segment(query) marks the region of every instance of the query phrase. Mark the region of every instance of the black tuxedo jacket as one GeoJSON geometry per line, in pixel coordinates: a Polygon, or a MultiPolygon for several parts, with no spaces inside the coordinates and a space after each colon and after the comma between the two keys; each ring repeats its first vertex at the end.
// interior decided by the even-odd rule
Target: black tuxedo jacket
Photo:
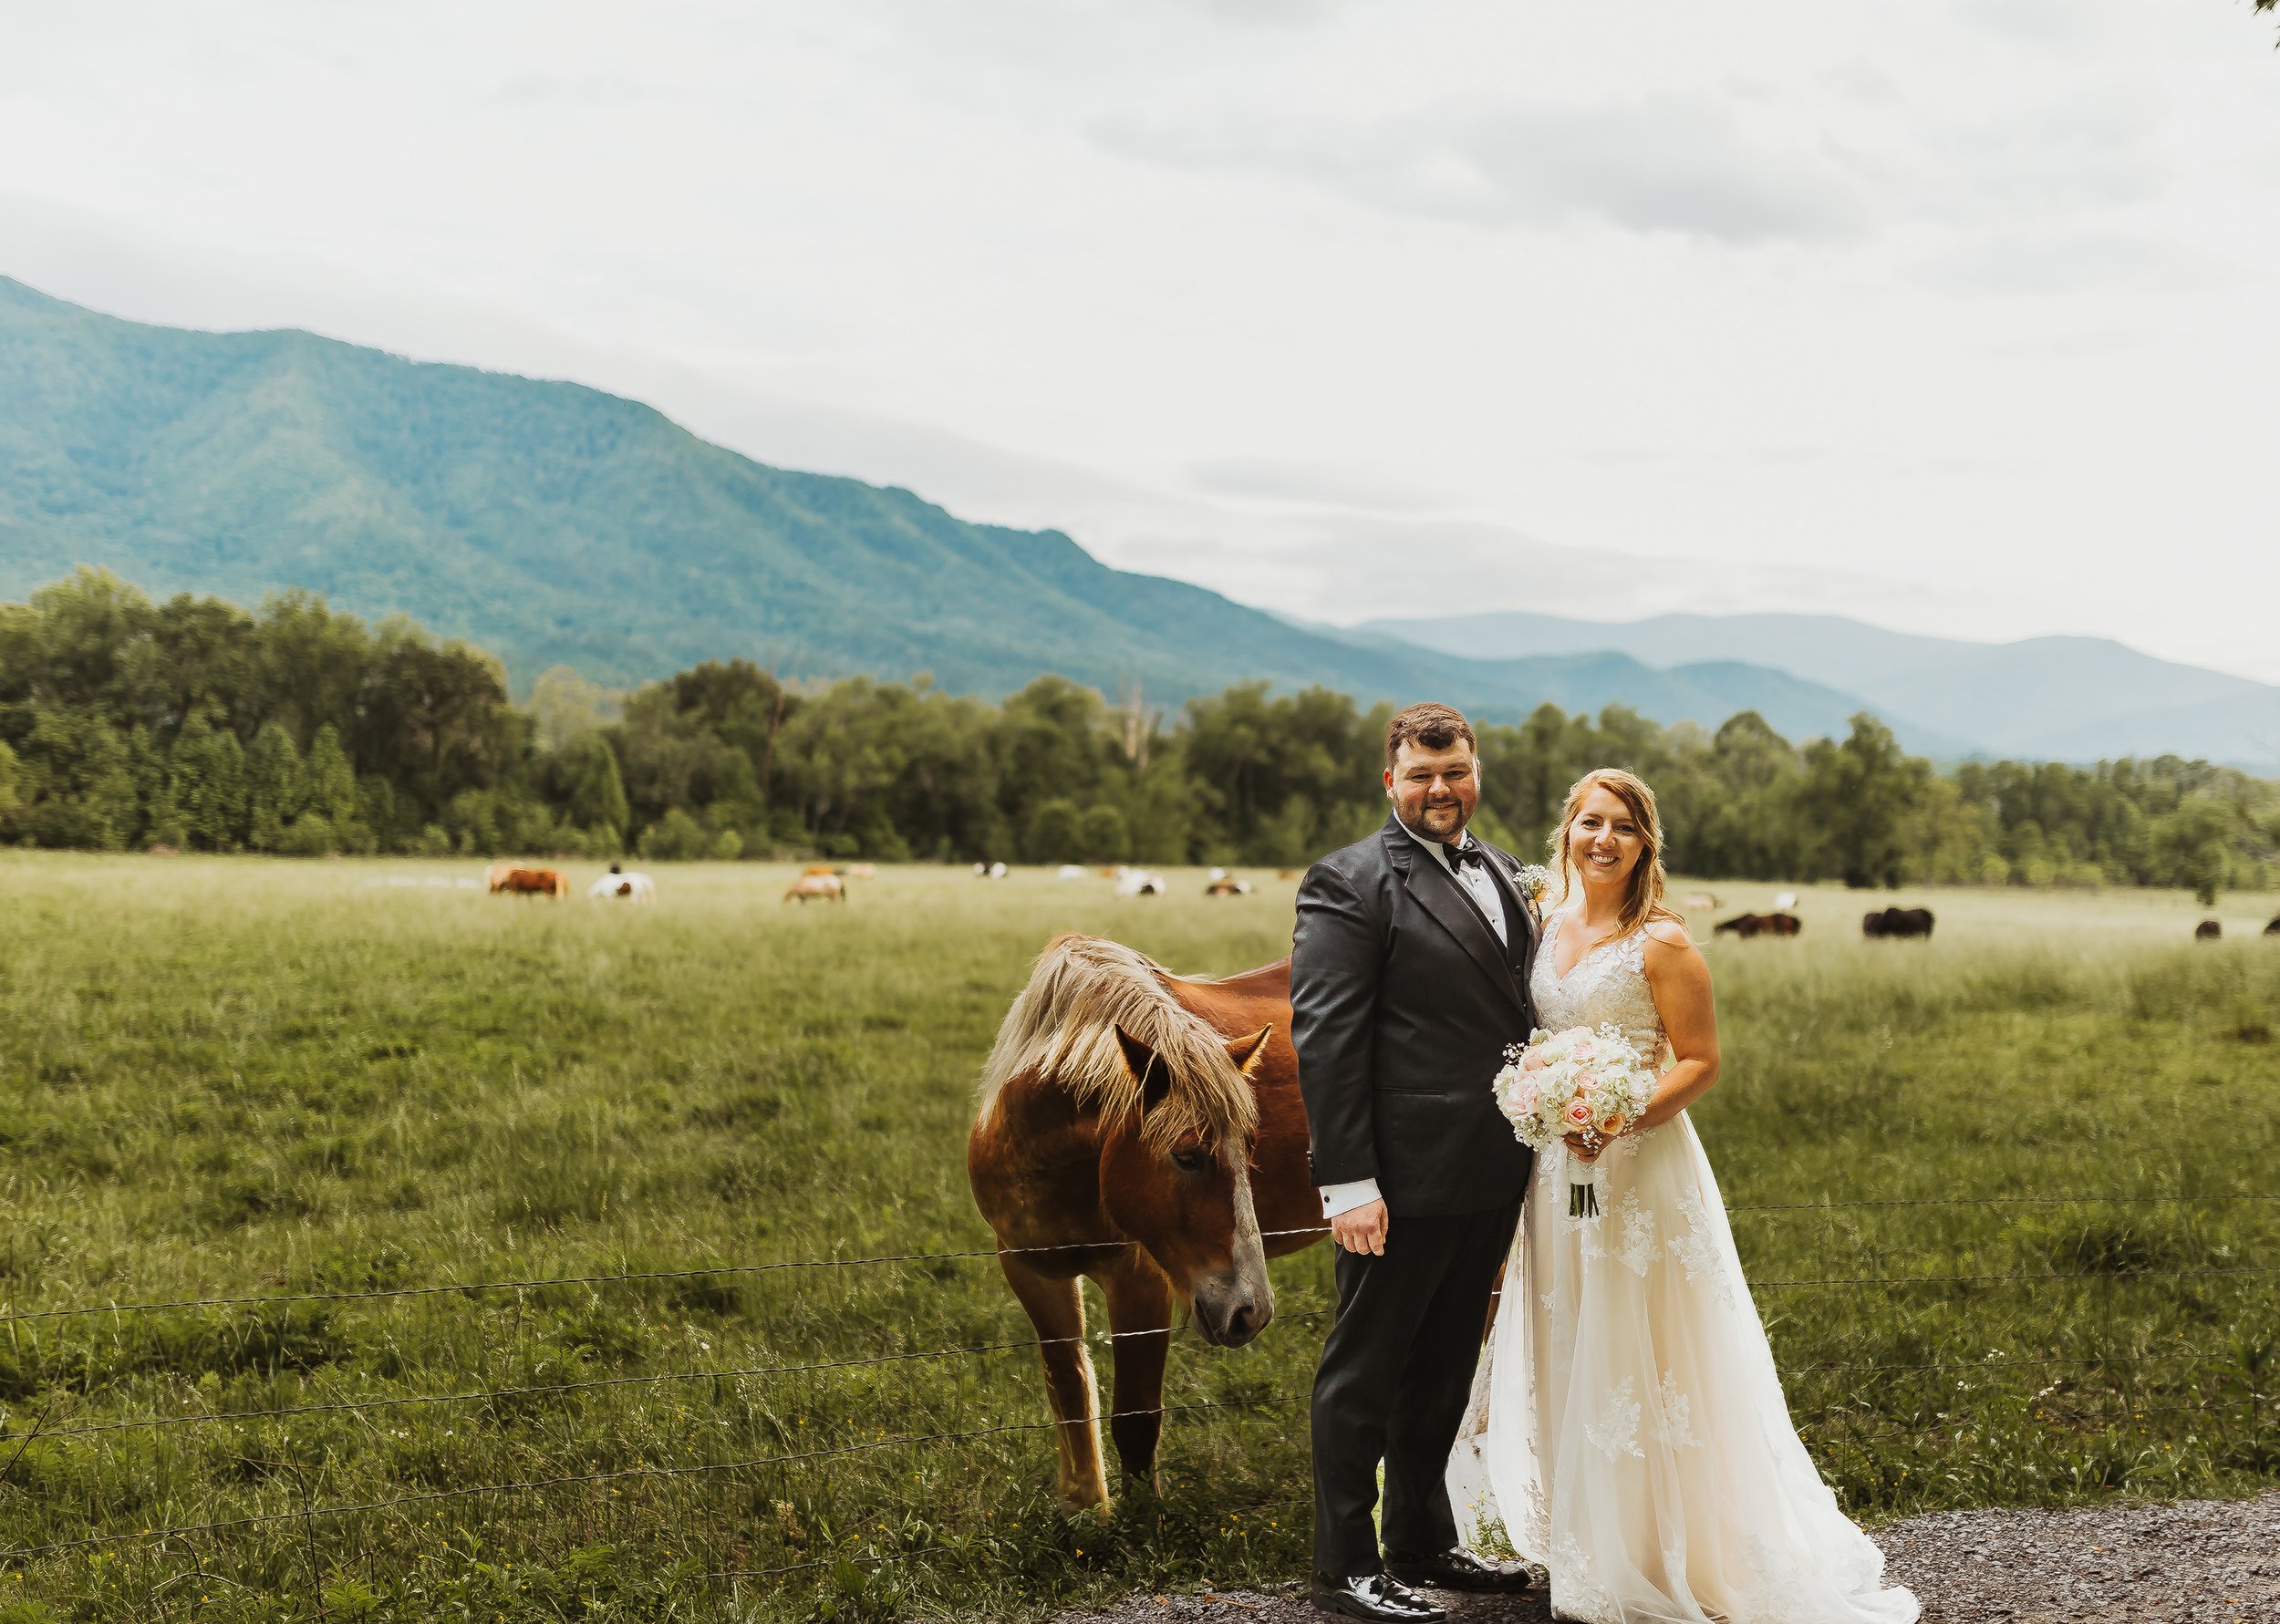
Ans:
{"type": "Polygon", "coordinates": [[[1508,1044],[1527,1040],[1535,1023],[1527,987],[1540,934],[1535,914],[1518,894],[1517,861],[1482,842],[1504,903],[1508,943],[1500,943],[1478,909],[1445,864],[1391,817],[1378,833],[1313,864],[1299,888],[1291,967],[1292,1036],[1308,1119],[1314,1183],[1328,1185],[1374,1177],[1393,1215],[1458,1215],[1496,1209],[1522,1196],[1533,1159],[1496,1106],[1491,1084],[1508,1044]]]}

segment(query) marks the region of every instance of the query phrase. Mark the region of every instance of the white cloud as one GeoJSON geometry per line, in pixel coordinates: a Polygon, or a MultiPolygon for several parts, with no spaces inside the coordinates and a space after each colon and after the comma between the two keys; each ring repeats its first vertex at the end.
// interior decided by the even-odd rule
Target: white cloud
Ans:
{"type": "Polygon", "coordinates": [[[1819,608],[1963,636],[2091,631],[2280,680],[2269,395],[2280,361],[2280,150],[2271,22],[2239,6],[2149,7],[2124,0],[1974,0],[1905,8],[1842,0],[1525,8],[1466,0],[1374,6],[1328,0],[886,0],[863,7],[700,3],[633,14],[590,0],[406,1],[388,19],[272,0],[177,9],[0,1],[0,272],[124,315],[190,325],[302,326],[420,356],[578,378],[642,398],[758,458],[907,485],[976,518],[1063,528],[1115,564],[1180,574],[1293,614],[1363,619],[1455,561],[1480,604],[1589,615],[1707,606],[1819,608]]]}

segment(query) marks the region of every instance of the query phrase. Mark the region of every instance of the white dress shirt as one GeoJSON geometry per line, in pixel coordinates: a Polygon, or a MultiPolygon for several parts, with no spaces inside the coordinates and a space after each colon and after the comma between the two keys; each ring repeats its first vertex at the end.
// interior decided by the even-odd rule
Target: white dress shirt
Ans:
{"type": "MultiPolygon", "coordinates": [[[[1508,927],[1500,894],[1482,863],[1454,865],[1447,844],[1417,833],[1404,823],[1402,827],[1446,869],[1455,869],[1454,876],[1477,905],[1500,942],[1508,945],[1508,927]]],[[[1374,1177],[1319,1187],[1326,1220],[1383,1198],[1374,1177]]],[[[1460,847],[1469,847],[1477,843],[1467,831],[1462,837],[1460,847]]]]}

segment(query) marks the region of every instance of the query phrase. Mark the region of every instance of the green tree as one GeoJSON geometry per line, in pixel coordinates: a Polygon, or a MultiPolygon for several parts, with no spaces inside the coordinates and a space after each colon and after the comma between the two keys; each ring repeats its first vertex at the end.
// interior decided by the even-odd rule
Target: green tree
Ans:
{"type": "Polygon", "coordinates": [[[171,754],[168,792],[190,843],[203,850],[223,852],[237,849],[244,842],[246,798],[244,752],[233,730],[212,729],[203,715],[197,715],[185,726],[171,754]]]}
{"type": "Polygon", "coordinates": [[[1033,862],[1062,864],[1074,862],[1085,855],[1082,818],[1074,801],[1058,796],[1039,802],[1031,811],[1023,843],[1025,857],[1033,862]]]}
{"type": "Polygon", "coordinates": [[[301,811],[303,801],[303,771],[299,752],[289,732],[274,719],[262,727],[246,754],[244,771],[248,843],[256,851],[275,852],[283,848],[285,829],[301,811]]]}
{"type": "Polygon", "coordinates": [[[1904,755],[1889,727],[1864,712],[1853,718],[1848,737],[1840,744],[1819,740],[1808,748],[1798,804],[1819,838],[1825,865],[1851,887],[1897,886],[1907,869],[1907,854],[1900,838],[1915,807],[1929,767],[1904,755]]]}
{"type": "Polygon", "coordinates": [[[588,831],[606,830],[621,837],[630,822],[627,800],[616,753],[601,733],[592,731],[574,735],[562,749],[557,778],[566,812],[573,824],[588,831]]]}
{"type": "Polygon", "coordinates": [[[317,729],[303,771],[303,815],[321,816],[336,830],[344,829],[356,820],[358,809],[357,781],[351,764],[342,746],[337,728],[329,721],[317,729]]]}

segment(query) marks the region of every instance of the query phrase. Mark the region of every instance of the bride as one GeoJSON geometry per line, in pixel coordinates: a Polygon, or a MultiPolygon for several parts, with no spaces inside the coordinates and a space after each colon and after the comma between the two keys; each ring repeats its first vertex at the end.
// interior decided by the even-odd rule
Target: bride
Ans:
{"type": "Polygon", "coordinates": [[[1447,1477],[1467,1546],[1507,1544],[1549,1569],[1555,1615],[1596,1624],[1913,1624],[1919,1606],[1908,1589],[1881,1588],[1882,1554],[1843,1514],[1798,1440],[1733,1244],[1719,1189],[1684,1110],[1715,1083],[1720,1061],[1708,968],[1676,916],[1663,905],[1662,835],[1652,791],[1627,771],[1596,770],[1570,791],[1554,845],[1567,904],[1546,920],[1529,985],[1539,1025],[1549,1030],[1612,1022],[1646,1055],[1673,1054],[1650,1109],[1604,1147],[1575,1137],[1537,1158],[1493,1329],[1447,1477]],[[1599,1215],[1570,1216],[1570,1184],[1595,1183],[1599,1215]]]}

